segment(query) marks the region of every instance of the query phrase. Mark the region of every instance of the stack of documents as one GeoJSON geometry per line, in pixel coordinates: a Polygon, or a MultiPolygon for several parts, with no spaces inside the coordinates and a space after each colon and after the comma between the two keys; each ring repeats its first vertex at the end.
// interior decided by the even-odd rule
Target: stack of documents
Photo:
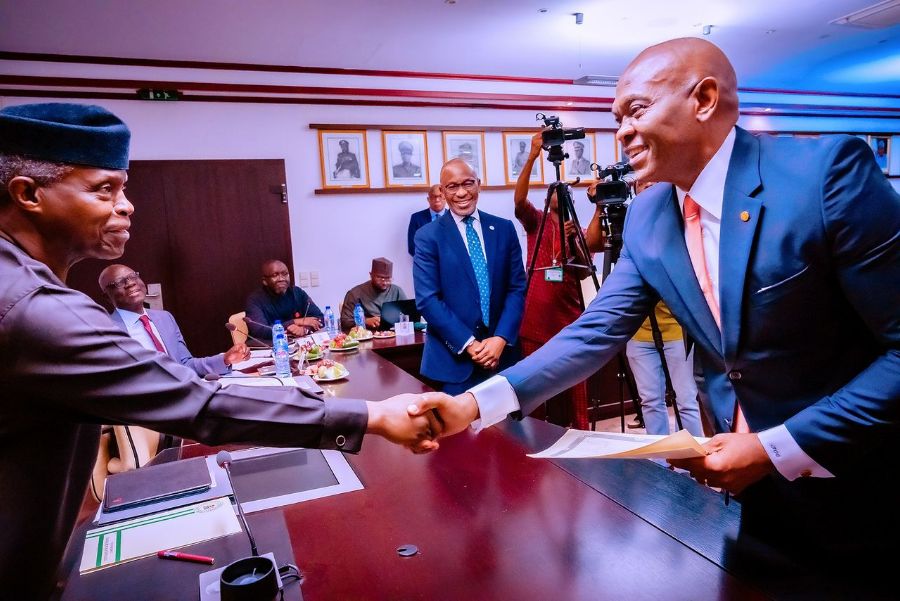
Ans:
{"type": "Polygon", "coordinates": [[[686,429],[668,436],[656,435],[645,435],[588,431],[570,429],[554,444],[543,452],[527,455],[534,458],[558,459],[585,458],[650,459],[648,458],[675,459],[701,457],[709,454],[701,445],[708,441],[708,438],[693,437],[686,429]]]}

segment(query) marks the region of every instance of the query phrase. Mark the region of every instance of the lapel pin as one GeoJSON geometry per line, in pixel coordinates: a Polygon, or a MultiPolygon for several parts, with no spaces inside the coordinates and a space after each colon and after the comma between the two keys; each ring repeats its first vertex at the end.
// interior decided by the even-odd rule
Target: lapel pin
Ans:
{"type": "Polygon", "coordinates": [[[747,211],[742,211],[740,214],[740,220],[744,222],[748,222],[750,219],[750,213],[747,211]]]}
{"type": "Polygon", "coordinates": [[[490,230],[494,230],[496,228],[492,225],[490,225],[489,228],[490,230]]]}

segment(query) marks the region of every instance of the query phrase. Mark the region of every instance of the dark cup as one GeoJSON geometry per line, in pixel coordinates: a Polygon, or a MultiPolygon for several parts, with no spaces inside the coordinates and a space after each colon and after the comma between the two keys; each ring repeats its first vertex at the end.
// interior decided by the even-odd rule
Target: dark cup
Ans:
{"type": "Polygon", "coordinates": [[[274,601],[279,591],[275,565],[269,558],[256,556],[240,559],[230,564],[221,573],[220,579],[221,601],[274,601]]]}

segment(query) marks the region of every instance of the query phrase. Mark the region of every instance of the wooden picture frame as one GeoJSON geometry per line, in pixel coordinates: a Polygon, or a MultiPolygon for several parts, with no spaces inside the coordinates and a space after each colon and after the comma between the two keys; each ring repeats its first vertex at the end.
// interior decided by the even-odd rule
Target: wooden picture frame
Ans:
{"type": "Polygon", "coordinates": [[[427,143],[427,135],[425,131],[382,131],[385,183],[386,187],[429,186],[429,173],[427,143]]]}
{"type": "Polygon", "coordinates": [[[891,135],[869,135],[867,139],[868,144],[874,154],[876,162],[883,173],[888,174],[890,166],[890,157],[891,135]]]}
{"type": "MultiPolygon", "coordinates": [[[[522,168],[530,153],[533,134],[525,132],[502,132],[505,180],[507,185],[516,185],[522,168]]],[[[544,183],[543,165],[545,157],[542,149],[534,164],[529,179],[529,183],[544,183]]]]}
{"type": "Polygon", "coordinates": [[[482,185],[486,185],[486,168],[484,132],[480,131],[442,131],[444,162],[456,158],[460,158],[471,165],[482,185]]]}
{"type": "Polygon", "coordinates": [[[320,163],[323,188],[369,188],[367,141],[366,132],[361,130],[318,130],[320,150],[320,163]]]}

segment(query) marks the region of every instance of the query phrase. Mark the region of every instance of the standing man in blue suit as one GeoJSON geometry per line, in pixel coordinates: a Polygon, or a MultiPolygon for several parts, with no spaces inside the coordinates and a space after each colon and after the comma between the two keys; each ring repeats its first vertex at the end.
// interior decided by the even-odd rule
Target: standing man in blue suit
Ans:
{"type": "Polygon", "coordinates": [[[525,279],[521,250],[515,230],[511,222],[477,210],[480,182],[472,168],[462,159],[453,159],[443,166],[440,177],[442,194],[450,209],[447,214],[420,229],[415,237],[414,280],[417,307],[428,322],[428,332],[421,367],[421,374],[444,383],[444,392],[456,394],[487,378],[491,372],[510,364],[518,358],[516,344],[524,306],[525,279]]]}
{"type": "Polygon", "coordinates": [[[429,208],[413,213],[410,217],[408,228],[408,251],[411,257],[415,255],[415,248],[414,241],[415,235],[418,229],[444,215],[447,211],[446,204],[441,193],[440,185],[437,184],[430,187],[427,197],[429,208]]]}
{"type": "Polygon", "coordinates": [[[110,316],[115,324],[149,350],[165,353],[181,364],[192,369],[201,377],[211,374],[223,375],[231,372],[231,365],[249,358],[250,354],[249,348],[243,343],[235,345],[225,352],[208,357],[194,358],[187,347],[180,329],[171,313],[163,310],[145,309],[143,304],[147,293],[146,286],[138,273],[125,265],[114,264],[105,268],[101,273],[98,280],[101,289],[115,306],[110,316]]]}
{"type": "Polygon", "coordinates": [[[836,561],[860,574],[880,559],[896,558],[896,538],[900,530],[900,492],[886,484],[900,476],[895,449],[900,431],[900,199],[880,171],[865,143],[851,136],[798,139],[752,135],[736,126],[738,112],[737,80],[730,62],[716,46],[699,39],[678,39],[643,50],[619,79],[613,112],[620,124],[616,137],[624,146],[639,180],[662,182],[636,197],[628,208],[620,260],[582,317],[525,360],[440,408],[447,435],[478,419],[481,428],[516,413],[527,414],[540,402],[577,382],[614,356],[660,299],[665,300],[701,358],[717,434],[706,446],[708,457],[671,462],[690,471],[697,480],[739,495],[742,502],[742,536],[764,537],[803,557],[836,561]]]}

